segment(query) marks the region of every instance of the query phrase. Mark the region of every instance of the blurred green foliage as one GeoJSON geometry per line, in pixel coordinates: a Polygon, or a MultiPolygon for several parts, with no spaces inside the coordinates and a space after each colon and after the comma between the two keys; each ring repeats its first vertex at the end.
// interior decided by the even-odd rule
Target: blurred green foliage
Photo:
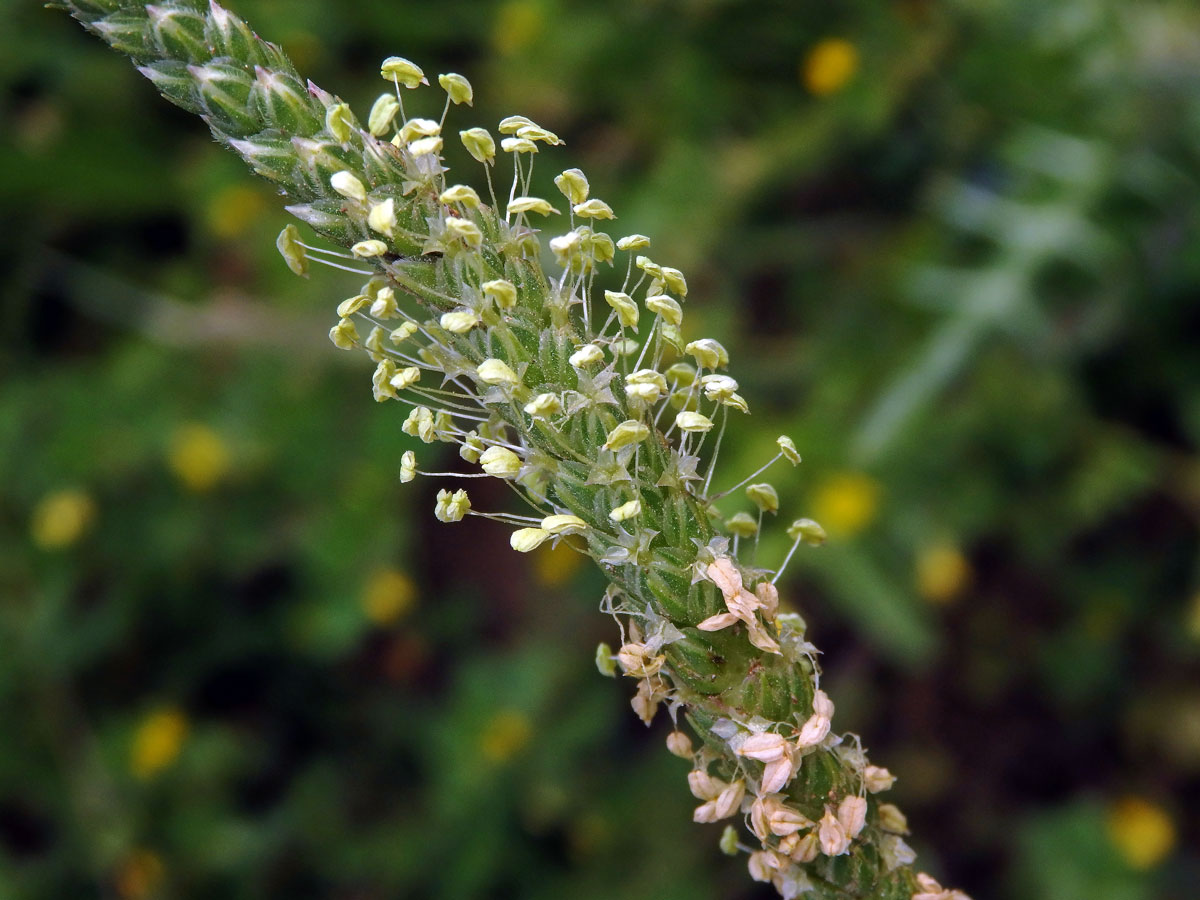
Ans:
{"type": "MultiPolygon", "coordinates": [[[[726,342],[755,415],[726,440],[722,468],[731,483],[765,459],[776,433],[791,433],[806,460],[795,472],[774,472],[787,514],[816,516],[831,532],[830,546],[798,557],[787,592],[810,621],[841,718],[893,771],[925,865],[983,900],[1191,900],[1200,881],[1200,352],[1200,13],[1186,0],[1018,2],[642,2],[602,5],[542,0],[428,4],[238,1],[235,8],[314,79],[364,112],[378,91],[376,62],[394,52],[473,79],[477,100],[457,128],[524,112],[569,140],[538,175],[579,164],[630,231],[654,235],[655,256],[688,272],[691,325],[726,342]]],[[[432,484],[398,485],[401,417],[370,402],[366,371],[324,343],[334,304],[356,287],[339,273],[293,279],[272,248],[286,214],[196,122],[162,102],[132,69],[59,14],[11,3],[0,39],[0,190],[6,233],[0,253],[0,898],[763,897],[716,849],[717,829],[692,825],[682,763],[662,752],[663,724],[645,732],[626,708],[627,691],[594,673],[591,649],[613,629],[594,609],[603,581],[559,552],[516,560],[497,529],[432,521],[432,484]]],[[[781,558],[783,535],[763,539],[763,563],[781,558]]]]}

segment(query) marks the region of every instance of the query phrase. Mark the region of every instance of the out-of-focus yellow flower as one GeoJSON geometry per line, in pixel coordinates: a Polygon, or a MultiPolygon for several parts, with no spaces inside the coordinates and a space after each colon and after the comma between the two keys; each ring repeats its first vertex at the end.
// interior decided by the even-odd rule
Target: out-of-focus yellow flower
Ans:
{"type": "Polygon", "coordinates": [[[406,615],[414,606],[416,598],[416,588],[412,580],[404,573],[390,568],[383,568],[374,572],[367,580],[362,597],[362,608],[367,618],[373,623],[379,626],[386,626],[394,623],[406,615]]]}
{"type": "Polygon", "coordinates": [[[829,476],[818,486],[813,499],[813,516],[834,538],[850,538],[864,530],[874,519],[878,511],[880,488],[878,482],[863,473],[843,472],[829,476]]]}
{"type": "Polygon", "coordinates": [[[172,764],[178,756],[189,728],[188,720],[183,711],[177,708],[166,708],[149,713],[139,725],[134,735],[130,750],[130,770],[136,776],[145,780],[152,777],[172,764]]]}
{"type": "Polygon", "coordinates": [[[530,0],[511,0],[501,6],[497,13],[492,34],[492,43],[497,52],[503,55],[515,54],[535,41],[542,32],[544,25],[544,14],[539,4],[530,0]]]}
{"type": "Polygon", "coordinates": [[[224,478],[230,468],[230,452],[224,440],[209,426],[199,423],[188,423],[177,428],[170,441],[167,460],[170,468],[188,489],[197,492],[208,491],[224,478]]]}
{"type": "Polygon", "coordinates": [[[88,494],[76,489],[64,489],[47,494],[36,506],[31,517],[30,531],[34,543],[44,549],[58,549],[74,543],[90,526],[95,516],[96,510],[94,502],[88,494]]]}
{"type": "Polygon", "coordinates": [[[535,552],[533,557],[534,573],[539,583],[547,587],[558,587],[568,582],[579,569],[582,559],[581,554],[573,550],[563,541],[555,545],[544,545],[535,552]]]}
{"type": "Polygon", "coordinates": [[[958,547],[949,542],[940,542],[921,548],[916,559],[916,585],[919,595],[931,603],[945,605],[955,600],[971,578],[971,568],[969,562],[958,547]]]}
{"type": "Polygon", "coordinates": [[[1147,870],[1156,867],[1170,854],[1177,840],[1176,828],[1168,813],[1160,806],[1143,798],[1130,796],[1113,803],[1108,810],[1107,828],[1110,841],[1124,860],[1134,869],[1147,870]]]}
{"type": "Polygon", "coordinates": [[[162,884],[165,868],[160,857],[151,851],[143,849],[134,849],[120,864],[116,873],[116,889],[119,896],[125,900],[143,900],[154,895],[162,884]]]}
{"type": "Polygon", "coordinates": [[[1200,592],[1197,592],[1193,597],[1187,612],[1186,625],[1189,635],[1195,640],[1200,641],[1200,592]]]}
{"type": "Polygon", "coordinates": [[[232,239],[243,235],[253,224],[259,220],[266,209],[266,204],[259,190],[248,186],[239,184],[225,187],[215,193],[208,205],[206,218],[210,229],[215,236],[225,239],[232,239]]]}
{"type": "Polygon", "coordinates": [[[809,92],[817,96],[826,96],[841,90],[855,74],[859,65],[859,53],[855,45],[842,38],[826,38],[815,45],[803,62],[801,68],[801,75],[804,85],[809,92]]]}
{"type": "Polygon", "coordinates": [[[480,752],[488,762],[501,763],[508,761],[526,746],[532,736],[532,726],[528,717],[520,711],[508,709],[497,712],[484,727],[480,736],[480,752]]]}

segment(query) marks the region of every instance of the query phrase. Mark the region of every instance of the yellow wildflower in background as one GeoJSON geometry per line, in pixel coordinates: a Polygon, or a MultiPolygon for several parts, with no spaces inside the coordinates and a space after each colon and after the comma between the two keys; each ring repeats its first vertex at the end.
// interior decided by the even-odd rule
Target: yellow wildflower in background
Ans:
{"type": "Polygon", "coordinates": [[[484,727],[480,737],[480,752],[488,762],[501,763],[508,761],[527,745],[532,736],[532,726],[528,717],[520,711],[508,709],[497,712],[484,727]]]}
{"type": "Polygon", "coordinates": [[[824,96],[832,94],[842,89],[856,73],[859,65],[859,54],[856,46],[843,38],[826,38],[814,46],[802,64],[801,69],[801,77],[804,85],[809,92],[817,96],[824,96]]]}
{"type": "Polygon", "coordinates": [[[1175,846],[1177,835],[1175,827],[1169,815],[1162,807],[1143,798],[1130,796],[1113,803],[1108,810],[1107,825],[1109,839],[1120,855],[1131,867],[1140,870],[1147,870],[1155,867],[1165,860],[1175,846]]]}
{"type": "Polygon", "coordinates": [[[1186,626],[1188,634],[1195,640],[1200,641],[1200,592],[1197,592],[1192,599],[1191,603],[1186,615],[1186,626]]]}
{"type": "Polygon", "coordinates": [[[547,587],[557,587],[567,583],[579,569],[582,563],[583,556],[563,542],[556,545],[544,545],[535,552],[533,558],[534,575],[539,583],[547,587]]]}
{"type": "Polygon", "coordinates": [[[140,779],[149,779],[171,765],[178,756],[189,727],[186,715],[178,708],[168,708],[153,712],[144,718],[135,732],[130,749],[130,771],[140,779]]]}
{"type": "Polygon", "coordinates": [[[152,852],[144,849],[135,849],[121,863],[117,871],[115,880],[117,894],[124,900],[144,900],[155,895],[162,884],[165,868],[159,856],[152,852]]]}
{"type": "Polygon", "coordinates": [[[812,501],[813,516],[831,536],[839,538],[850,538],[864,530],[876,518],[880,496],[880,487],[877,481],[862,473],[852,472],[844,472],[831,475],[818,485],[812,501]]]}
{"type": "Polygon", "coordinates": [[[499,7],[492,33],[492,43],[498,53],[505,56],[514,54],[527,47],[539,37],[544,28],[544,14],[539,4],[530,0],[511,0],[499,7]]]}
{"type": "Polygon", "coordinates": [[[188,423],[177,428],[170,440],[167,459],[169,467],[188,489],[198,493],[210,490],[227,475],[230,465],[230,451],[220,435],[208,426],[200,423],[188,423]]]}
{"type": "Polygon", "coordinates": [[[30,528],[31,536],[35,544],[44,549],[58,549],[74,543],[87,529],[93,521],[96,511],[95,505],[89,495],[77,489],[65,489],[49,493],[38,503],[33,512],[30,528]]]}
{"type": "Polygon", "coordinates": [[[379,626],[390,625],[405,616],[414,606],[416,597],[416,588],[412,580],[405,574],[395,569],[383,568],[374,572],[367,580],[362,598],[362,608],[367,618],[373,623],[379,626]]]}
{"type": "Polygon", "coordinates": [[[972,577],[970,564],[959,548],[948,541],[925,546],[918,552],[916,560],[916,586],[918,594],[931,603],[942,605],[952,602],[972,577]]]}
{"type": "Polygon", "coordinates": [[[231,239],[241,236],[257,221],[261,218],[266,209],[266,203],[260,191],[248,185],[237,184],[224,187],[215,193],[206,210],[208,226],[214,235],[220,238],[231,239]]]}

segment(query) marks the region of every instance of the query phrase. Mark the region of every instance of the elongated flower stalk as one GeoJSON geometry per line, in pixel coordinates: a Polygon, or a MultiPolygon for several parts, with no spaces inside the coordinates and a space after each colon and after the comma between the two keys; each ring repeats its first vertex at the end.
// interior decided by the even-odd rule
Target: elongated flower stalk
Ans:
{"type": "MultiPolygon", "coordinates": [[[[134,62],[168,100],[203,117],[213,134],[289,197],[288,210],[339,250],[305,242],[294,225],[283,229],[277,246],[297,275],[317,261],[364,276],[360,291],[340,303],[330,338],[340,348],[365,351],[374,362],[374,397],[408,407],[404,430],[426,443],[451,443],[478,474],[422,473],[411,450],[400,459],[400,477],[496,477],[509,483],[530,508],[522,513],[475,511],[465,490],[440,490],[434,515],[446,523],[479,514],[513,526],[511,546],[525,553],[547,541],[562,541],[593,558],[611,581],[602,605],[620,626],[619,650],[600,645],[595,663],[608,676],[620,671],[638,683],[632,708],[648,725],[663,705],[674,721],[685,716],[698,740],[675,728],[668,737],[669,751],[690,761],[696,822],[729,821],[719,845],[729,855],[747,851],[752,878],[772,882],[784,897],[966,900],[915,870],[900,809],[877,798],[895,778],[867,760],[858,737],[833,732],[834,705],[819,686],[820,669],[800,615],[780,612],[776,583],[782,573],[739,563],[739,543],[757,539],[764,513],[779,509],[774,488],[751,477],[717,494],[714,474],[722,435],[748,409],[717,339],[685,337],[683,307],[688,291],[684,273],[651,260],[646,236],[612,237],[598,226],[617,217],[577,168],[560,173],[554,201],[529,195],[533,166],[541,150],[563,142],[521,115],[499,123],[500,144],[485,128],[471,127],[455,136],[483,168],[482,191],[448,180],[442,156],[445,119],[451,105],[472,104],[472,86],[459,74],[438,76],[447,97],[441,121],[405,116],[404,95],[428,81],[419,66],[399,57],[385,59],[380,74],[388,85],[362,125],[344,102],[301,79],[283,53],[218,4],[181,0],[148,5],[120,0],[72,0],[57,4],[134,62]],[[716,505],[745,495],[748,509],[723,519],[716,505]],[[499,198],[493,170],[512,170],[499,198]],[[546,249],[534,224],[553,226],[546,249]]],[[[824,540],[819,524],[803,518],[791,525],[792,550],[824,540]]],[[[801,462],[793,442],[781,436],[772,461],[801,462]]]]}

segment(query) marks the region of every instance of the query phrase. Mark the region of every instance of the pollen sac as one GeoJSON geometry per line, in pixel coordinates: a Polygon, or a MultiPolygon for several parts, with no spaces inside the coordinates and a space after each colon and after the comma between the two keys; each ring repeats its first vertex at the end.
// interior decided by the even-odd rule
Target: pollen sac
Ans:
{"type": "Polygon", "coordinates": [[[380,203],[372,205],[368,217],[368,225],[371,229],[392,238],[397,221],[395,211],[395,204],[393,198],[389,198],[380,203]]]}
{"type": "Polygon", "coordinates": [[[514,532],[510,537],[510,546],[518,552],[529,552],[535,549],[551,537],[551,533],[541,528],[522,528],[514,532]]]}
{"type": "Polygon", "coordinates": [[[729,360],[728,354],[724,347],[714,339],[704,338],[687,344],[684,349],[686,353],[696,359],[698,365],[704,368],[715,370],[728,364],[729,360]]]}
{"type": "Polygon", "coordinates": [[[779,499],[776,489],[768,483],[755,483],[748,486],[745,490],[746,496],[763,512],[777,512],[779,508],[779,499]]]}
{"type": "Polygon", "coordinates": [[[292,272],[303,277],[307,277],[309,269],[308,259],[305,250],[300,244],[298,231],[294,225],[288,224],[280,233],[276,242],[277,248],[292,272]]]}
{"type": "Polygon", "coordinates": [[[446,73],[438,76],[439,85],[445,90],[451,101],[456,105],[465,104],[469,106],[473,105],[473,89],[467,78],[457,73],[446,73]]]}
{"type": "Polygon", "coordinates": [[[380,74],[383,79],[408,88],[413,89],[428,82],[421,68],[411,61],[401,57],[392,57],[386,58],[381,65],[380,74]]]}
{"type": "Polygon", "coordinates": [[[588,197],[590,186],[586,176],[579,168],[573,168],[564,171],[553,180],[555,184],[572,205],[584,202],[588,197]]]}
{"type": "Polygon", "coordinates": [[[392,124],[400,108],[399,102],[393,95],[385,93],[379,96],[373,104],[368,117],[368,130],[373,136],[380,137],[387,133],[392,128],[392,124]]]}
{"type": "Polygon", "coordinates": [[[522,465],[521,459],[516,453],[503,447],[493,446],[487,448],[480,456],[479,463],[487,474],[506,479],[515,478],[520,472],[522,465]]]}
{"type": "Polygon", "coordinates": [[[469,186],[458,184],[446,189],[439,197],[439,201],[445,204],[458,203],[471,208],[480,208],[481,201],[476,191],[469,186]]]}
{"type": "Polygon", "coordinates": [[[496,149],[495,141],[486,129],[476,127],[459,132],[460,139],[471,156],[477,161],[486,165],[494,164],[496,149]]]}
{"type": "Polygon", "coordinates": [[[803,518],[794,521],[787,531],[788,536],[794,541],[798,541],[818,547],[826,541],[827,535],[823,527],[813,519],[803,518]]]}

